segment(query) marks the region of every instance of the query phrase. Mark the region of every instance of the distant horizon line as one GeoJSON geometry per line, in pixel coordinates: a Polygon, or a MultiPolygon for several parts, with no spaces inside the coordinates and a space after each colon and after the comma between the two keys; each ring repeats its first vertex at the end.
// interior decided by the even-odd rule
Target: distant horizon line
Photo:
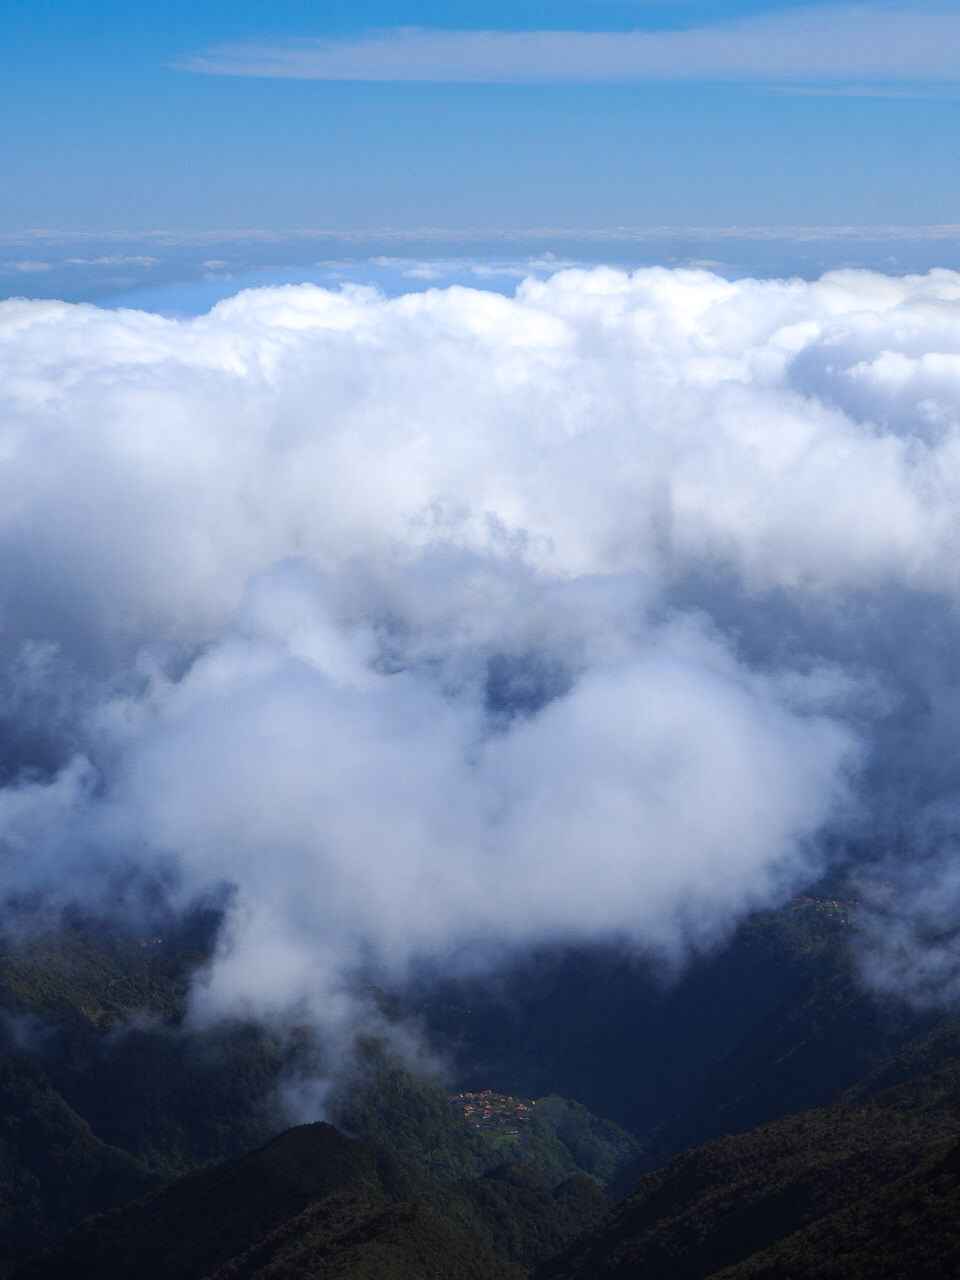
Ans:
{"type": "Polygon", "coordinates": [[[847,224],[828,225],[666,224],[593,227],[470,228],[466,229],[427,226],[408,228],[393,227],[344,229],[309,227],[286,230],[252,227],[216,228],[79,230],[75,229],[29,228],[13,231],[0,231],[0,243],[123,241],[152,241],[171,244],[198,244],[227,241],[282,242],[299,240],[384,241],[436,240],[442,242],[467,241],[526,241],[545,236],[570,240],[646,240],[667,237],[705,237],[805,241],[848,239],[903,240],[931,240],[960,238],[960,223],[904,224],[847,224]]]}

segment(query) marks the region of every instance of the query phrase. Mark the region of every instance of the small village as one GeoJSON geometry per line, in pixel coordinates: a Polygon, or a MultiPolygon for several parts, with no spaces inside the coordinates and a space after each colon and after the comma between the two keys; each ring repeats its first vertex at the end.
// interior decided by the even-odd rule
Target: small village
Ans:
{"type": "Polygon", "coordinates": [[[844,925],[849,924],[851,916],[859,904],[855,899],[840,900],[824,898],[815,898],[808,895],[797,895],[792,900],[793,910],[818,911],[836,919],[839,924],[844,925]]]}
{"type": "Polygon", "coordinates": [[[460,1109],[471,1128],[483,1129],[519,1133],[517,1127],[530,1117],[536,1106],[536,1101],[521,1099],[484,1090],[479,1092],[462,1092],[447,1094],[449,1101],[460,1109]]]}

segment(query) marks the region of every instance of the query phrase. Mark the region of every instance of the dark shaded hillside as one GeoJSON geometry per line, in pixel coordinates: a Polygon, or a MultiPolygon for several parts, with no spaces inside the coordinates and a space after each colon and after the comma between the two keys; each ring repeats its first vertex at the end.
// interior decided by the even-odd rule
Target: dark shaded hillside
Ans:
{"type": "Polygon", "coordinates": [[[960,1145],[954,1145],[944,1157],[927,1162],[919,1169],[842,1210],[780,1242],[743,1263],[718,1273],[717,1280],[782,1280],[786,1276],[801,1276],[808,1280],[943,1280],[960,1274],[960,1145]]]}
{"type": "Polygon", "coordinates": [[[911,1086],[911,1096],[920,1097],[926,1089],[935,1097],[939,1096],[940,1083],[960,1061],[960,1021],[949,1016],[900,1047],[865,1076],[848,1094],[851,1101],[861,1101],[881,1092],[906,1084],[911,1086]]]}
{"type": "Polygon", "coordinates": [[[809,975],[732,1051],[715,1064],[695,1101],[683,1114],[661,1128],[651,1141],[652,1152],[665,1156],[724,1134],[745,1132],[784,1114],[824,1106],[838,1091],[851,1087],[905,1038],[923,1031],[930,1024],[930,1017],[879,1004],[858,983],[839,954],[836,967],[809,975]]]}
{"type": "MultiPolygon", "coordinates": [[[[738,1265],[769,1249],[771,1258],[781,1258],[782,1242],[819,1224],[844,1211],[856,1221],[857,1204],[889,1187],[895,1203],[894,1186],[943,1155],[960,1138],[960,1064],[952,1063],[936,1074],[853,1101],[791,1117],[746,1134],[719,1139],[675,1158],[666,1167],[644,1176],[633,1193],[618,1204],[606,1220],[559,1257],[541,1266],[536,1280],[623,1280],[648,1274],[663,1280],[698,1280],[738,1265]]],[[[832,1246],[854,1256],[860,1237],[852,1233],[845,1246],[835,1232],[832,1246]]],[[[780,1270],[757,1272],[768,1276],[809,1275],[804,1268],[780,1270]]]]}
{"type": "MultiPolygon", "coordinates": [[[[313,1232],[328,1242],[367,1223],[373,1212],[393,1203],[422,1198],[427,1179],[403,1167],[385,1151],[349,1140],[329,1125],[316,1125],[288,1131],[259,1151],[210,1170],[189,1175],[129,1209],[103,1217],[71,1238],[61,1249],[26,1266],[18,1276],[128,1277],[134,1275],[184,1280],[205,1275],[258,1254],[265,1261],[270,1250],[267,1242],[315,1205],[313,1232]]],[[[250,1274],[249,1265],[235,1273],[250,1274]]]]}
{"type": "Polygon", "coordinates": [[[271,1038],[252,1026],[229,1026],[195,1035],[150,1023],[107,1035],[64,1036],[44,1061],[52,1081],[70,1105],[87,1119],[95,1132],[107,1142],[123,1148],[165,1176],[174,1176],[200,1164],[250,1149],[289,1123],[268,1103],[282,1066],[281,1056],[271,1038]]]}
{"type": "Polygon", "coordinates": [[[395,1204],[376,1211],[348,1203],[332,1206],[328,1203],[308,1209],[243,1258],[232,1260],[210,1274],[209,1280],[288,1280],[292,1277],[309,1277],[313,1280],[452,1280],[520,1280],[524,1271],[497,1259],[468,1239],[435,1211],[416,1203],[395,1204]]]}
{"type": "Polygon", "coordinates": [[[553,1190],[529,1170],[504,1168],[494,1176],[471,1182],[441,1185],[382,1149],[347,1138],[330,1125],[320,1124],[291,1129],[255,1153],[191,1175],[133,1205],[92,1222],[53,1251],[35,1258],[16,1273],[17,1280],[118,1279],[136,1274],[148,1280],[197,1280],[208,1275],[246,1277],[278,1275],[462,1276],[484,1280],[505,1280],[522,1275],[509,1258],[530,1266],[598,1217],[608,1203],[594,1183],[585,1178],[553,1190]]]}
{"type": "Polygon", "coordinates": [[[18,1259],[76,1225],[85,1216],[127,1202],[156,1184],[157,1179],[127,1153],[108,1146],[93,1135],[88,1125],[60,1099],[40,1066],[22,1055],[0,1055],[0,1275],[18,1259]]]}

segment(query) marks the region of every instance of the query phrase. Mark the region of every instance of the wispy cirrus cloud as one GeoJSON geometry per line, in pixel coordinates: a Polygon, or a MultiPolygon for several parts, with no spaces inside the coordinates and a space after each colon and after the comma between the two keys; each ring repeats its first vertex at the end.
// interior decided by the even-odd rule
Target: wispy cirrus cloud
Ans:
{"type": "Polygon", "coordinates": [[[196,73],[257,77],[353,81],[500,83],[624,83],[650,81],[715,81],[781,84],[863,84],[952,83],[960,80],[960,13],[953,7],[904,8],[863,4],[795,9],[683,30],[583,31],[443,30],[409,27],[369,32],[349,38],[225,44],[176,60],[175,68],[196,73]]]}

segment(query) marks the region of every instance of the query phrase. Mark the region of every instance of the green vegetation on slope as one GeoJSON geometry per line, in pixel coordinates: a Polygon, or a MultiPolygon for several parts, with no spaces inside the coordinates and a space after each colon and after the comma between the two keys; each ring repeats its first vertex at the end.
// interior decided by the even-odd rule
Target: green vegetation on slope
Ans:
{"type": "Polygon", "coordinates": [[[592,1115],[585,1107],[554,1095],[523,1104],[526,1114],[518,1120],[515,1108],[505,1112],[506,1100],[487,1092],[489,1117],[469,1116],[472,1110],[456,1103],[437,1085],[416,1076],[388,1058],[378,1042],[366,1042],[358,1048],[356,1070],[331,1104],[334,1121],[345,1131],[365,1141],[379,1144],[438,1179],[447,1180],[474,1177],[506,1161],[527,1164],[553,1185],[578,1174],[588,1174],[605,1187],[635,1165],[641,1150],[635,1139],[616,1124],[592,1115]]]}
{"type": "MultiPolygon", "coordinates": [[[[0,952],[0,1027],[8,1043],[32,1050],[0,1057],[0,1254],[8,1268],[42,1240],[54,1241],[89,1212],[114,1209],[22,1269],[24,1277],[125,1276],[229,1276],[514,1277],[535,1272],[540,1280],[623,1280],[647,1273],[661,1280],[798,1276],[932,1276],[960,1269],[949,1207],[956,1202],[956,1144],[960,1136],[960,1023],[900,1016],[874,1005],[853,983],[846,936],[836,912],[800,911],[748,922],[729,953],[669,986],[634,977],[633,996],[612,986],[589,1008],[576,981],[582,957],[567,961],[572,1010],[546,1009],[556,974],[534,992],[544,1015],[559,1019],[535,1047],[541,1061],[569,1021],[580,1029],[565,1066],[581,1074],[622,1030],[638,991],[635,1014],[678,1055],[704,1032],[715,1056],[669,1091],[647,1046],[631,1091],[640,1111],[682,1096],[686,1111],[664,1116],[646,1152],[621,1127],[564,1098],[486,1095],[481,1109],[452,1101],[438,1086],[408,1074],[374,1041],[359,1045],[356,1070],[335,1100],[336,1120],[361,1142],[321,1125],[293,1131],[251,1155],[239,1155],[277,1129],[278,1114],[263,1105],[294,1065],[279,1044],[254,1027],[237,1025],[200,1035],[181,1026],[189,973],[204,952],[149,942],[144,946],[67,929],[27,948],[0,952]],[[621,1190],[630,1166],[708,1133],[737,1128],[827,1095],[837,1101],[689,1151],[648,1174],[612,1212],[600,1184],[621,1190]],[[134,1205],[120,1206],[162,1178],[170,1184],[134,1205]],[[600,1043],[581,1042],[591,1018],[600,1043]],[[901,1046],[880,1062],[882,1044],[901,1046]],[[738,1012],[755,994],[761,1007],[738,1012]]],[[[598,959],[583,963],[596,980],[627,971],[598,959]]],[[[615,1071],[627,1072],[641,1028],[634,1028],[615,1071]]]]}
{"type": "Polygon", "coordinates": [[[955,1145],[942,1158],[930,1160],[913,1172],[766,1249],[741,1264],[718,1273],[719,1280],[780,1280],[791,1275],[810,1280],[940,1280],[960,1273],[960,1145],[955,1145]]]}
{"type": "Polygon", "coordinates": [[[188,986],[205,953],[198,948],[133,936],[127,938],[66,925],[18,946],[0,945],[0,1008],[14,1037],[31,1047],[60,1096],[106,1144],[125,1151],[162,1176],[175,1176],[199,1164],[250,1149],[277,1131],[283,1121],[265,1105],[282,1067],[279,1047],[254,1026],[227,1026],[208,1033],[189,1033],[181,1028],[188,986]]]}
{"type": "Polygon", "coordinates": [[[206,958],[203,952],[194,948],[166,946],[152,935],[121,938],[105,934],[103,930],[84,929],[65,925],[18,944],[0,943],[0,1006],[14,1013],[28,1013],[50,1024],[110,1029],[147,1013],[166,1022],[179,1022],[185,1011],[186,990],[193,972],[206,958]]]}
{"type": "Polygon", "coordinates": [[[347,1138],[331,1125],[318,1124],[291,1129],[256,1152],[186,1177],[127,1208],[88,1223],[56,1249],[37,1256],[16,1272],[17,1280],[125,1280],[134,1273],[145,1280],[199,1280],[206,1276],[238,1277],[299,1276],[453,1277],[500,1280],[523,1275],[516,1265],[531,1266],[597,1218],[608,1203],[591,1179],[553,1189],[529,1170],[503,1168],[492,1177],[441,1184],[381,1148],[347,1138]]]}
{"type": "Polygon", "coordinates": [[[540,1132],[550,1131],[571,1167],[563,1172],[584,1171],[606,1187],[616,1187],[627,1173],[634,1168],[641,1155],[641,1145],[625,1130],[614,1122],[594,1115],[578,1102],[551,1095],[536,1100],[536,1111],[528,1141],[531,1159],[549,1178],[553,1176],[545,1157],[541,1164],[536,1157],[540,1132]]]}
{"type": "Polygon", "coordinates": [[[379,1144],[438,1179],[448,1180],[478,1176],[490,1165],[488,1148],[479,1135],[472,1131],[451,1106],[440,1087],[415,1076],[390,1060],[377,1042],[365,1041],[358,1048],[355,1072],[341,1088],[332,1105],[334,1121],[346,1132],[369,1143],[379,1144]]]}
{"type": "Polygon", "coordinates": [[[265,1104],[283,1066],[279,1047],[257,1028],[249,1026],[227,1026],[214,1031],[193,1034],[152,1025],[135,1026],[106,1038],[69,1042],[47,1065],[52,1079],[69,1104],[86,1118],[98,1135],[111,1144],[125,1149],[165,1176],[174,1176],[200,1164],[249,1149],[282,1128],[282,1119],[265,1104]]]}

